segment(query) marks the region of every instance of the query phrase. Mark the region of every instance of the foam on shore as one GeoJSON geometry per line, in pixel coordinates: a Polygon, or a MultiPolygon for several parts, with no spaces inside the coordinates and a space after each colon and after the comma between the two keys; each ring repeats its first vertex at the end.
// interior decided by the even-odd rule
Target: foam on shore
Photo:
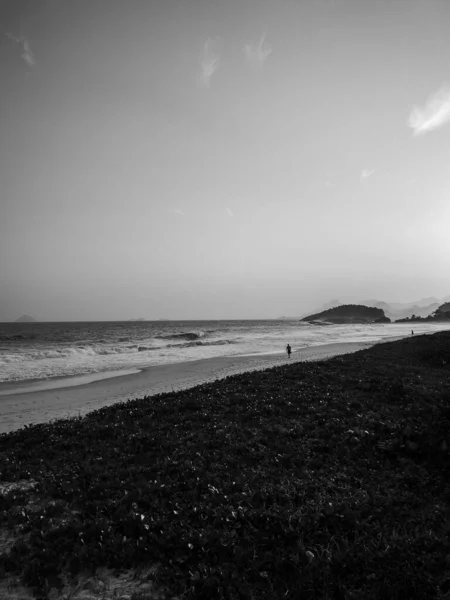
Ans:
{"type": "Polygon", "coordinates": [[[30,393],[38,391],[44,391],[88,384],[95,381],[139,373],[142,369],[122,369],[124,370],[111,371],[96,373],[92,373],[70,377],[61,377],[44,380],[34,381],[27,383],[22,382],[14,383],[9,382],[0,386],[0,396],[4,396],[30,393]]]}

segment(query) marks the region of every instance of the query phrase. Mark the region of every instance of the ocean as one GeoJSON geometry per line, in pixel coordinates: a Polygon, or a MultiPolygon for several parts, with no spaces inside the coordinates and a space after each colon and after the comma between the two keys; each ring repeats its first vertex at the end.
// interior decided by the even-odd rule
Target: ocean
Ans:
{"type": "Polygon", "coordinates": [[[428,333],[450,328],[450,324],[440,323],[402,323],[362,325],[311,325],[295,320],[236,320],[230,321],[167,321],[32,323],[0,323],[0,383],[27,382],[58,378],[137,370],[154,365],[170,364],[222,356],[236,356],[284,353],[286,344],[290,343],[293,351],[307,347],[342,342],[370,342],[411,335],[411,326],[417,334],[428,333]]]}

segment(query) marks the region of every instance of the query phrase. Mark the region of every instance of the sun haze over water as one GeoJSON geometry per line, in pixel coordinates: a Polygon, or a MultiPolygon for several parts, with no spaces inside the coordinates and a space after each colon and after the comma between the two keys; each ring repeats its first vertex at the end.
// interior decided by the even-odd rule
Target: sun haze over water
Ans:
{"type": "Polygon", "coordinates": [[[447,294],[450,265],[450,73],[448,68],[450,8],[448,0],[303,0],[167,0],[158,3],[145,0],[7,0],[1,4],[0,25],[0,321],[12,320],[27,312],[40,320],[114,320],[134,317],[180,319],[244,319],[299,315],[334,298],[372,298],[400,302],[447,294]]]}

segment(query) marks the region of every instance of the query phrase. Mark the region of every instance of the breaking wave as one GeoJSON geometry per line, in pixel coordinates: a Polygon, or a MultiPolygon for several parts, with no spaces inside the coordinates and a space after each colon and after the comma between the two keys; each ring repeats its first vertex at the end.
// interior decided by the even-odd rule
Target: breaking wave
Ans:
{"type": "Polygon", "coordinates": [[[131,353],[157,349],[156,347],[149,347],[133,345],[131,346],[116,346],[112,347],[98,346],[91,345],[82,347],[69,347],[58,349],[47,349],[17,353],[11,353],[0,355],[0,362],[6,364],[10,363],[50,359],[67,358],[87,358],[91,357],[131,353]]]}
{"type": "MultiPolygon", "coordinates": [[[[91,345],[72,347],[68,347],[57,349],[45,349],[15,353],[0,354],[0,364],[7,364],[30,361],[53,359],[80,359],[92,357],[133,353],[150,352],[164,348],[185,348],[199,346],[213,346],[237,343],[231,340],[202,341],[198,339],[194,339],[185,343],[179,343],[169,344],[162,346],[131,345],[123,346],[99,346],[91,345]]],[[[174,339],[192,339],[184,337],[178,336],[174,339]]]]}
{"type": "MultiPolygon", "coordinates": [[[[272,353],[283,353],[288,341],[294,351],[309,346],[341,342],[378,340],[411,333],[406,324],[374,325],[331,325],[323,322],[311,324],[294,321],[256,321],[205,322],[179,322],[175,324],[145,323],[131,325],[125,322],[73,323],[62,324],[52,323],[33,325],[32,331],[17,324],[0,324],[0,382],[38,380],[117,370],[143,368],[222,356],[257,355],[272,353]]],[[[414,329],[423,332],[445,329],[450,327],[416,323],[414,329]]]]}
{"type": "Polygon", "coordinates": [[[214,346],[232,344],[239,343],[231,340],[219,340],[207,342],[203,342],[199,340],[186,343],[180,345],[176,344],[169,345],[169,347],[175,347],[182,348],[200,346],[214,346]]]}
{"type": "Polygon", "coordinates": [[[192,340],[196,340],[201,338],[205,336],[205,332],[201,331],[199,332],[193,332],[177,333],[158,336],[156,335],[157,339],[170,340],[181,339],[192,340]]]}

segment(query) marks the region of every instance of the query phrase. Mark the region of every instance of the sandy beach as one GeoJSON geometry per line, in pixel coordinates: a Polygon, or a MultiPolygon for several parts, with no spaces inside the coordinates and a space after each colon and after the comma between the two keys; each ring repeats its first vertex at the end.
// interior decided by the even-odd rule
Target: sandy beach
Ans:
{"type": "MultiPolygon", "coordinates": [[[[122,401],[193,387],[193,386],[247,371],[258,370],[286,363],[288,359],[284,353],[278,354],[214,358],[146,368],[139,372],[74,385],[74,380],[61,381],[61,387],[49,389],[36,389],[36,384],[32,384],[28,387],[22,383],[3,390],[0,396],[0,433],[10,432],[25,426],[86,414],[90,411],[122,401]]],[[[308,347],[292,353],[291,362],[319,360],[368,348],[375,343],[351,342],[308,347]]]]}

